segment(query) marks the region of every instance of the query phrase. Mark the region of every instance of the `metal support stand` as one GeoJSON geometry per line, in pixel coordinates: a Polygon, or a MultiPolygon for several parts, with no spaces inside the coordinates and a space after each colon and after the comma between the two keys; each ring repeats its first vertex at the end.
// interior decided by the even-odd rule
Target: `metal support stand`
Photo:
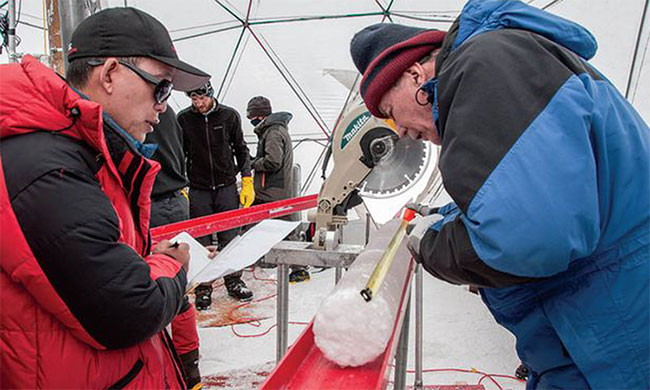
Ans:
{"type": "Polygon", "coordinates": [[[410,313],[411,299],[409,294],[408,302],[404,316],[399,342],[395,358],[394,389],[395,390],[405,390],[406,386],[407,361],[408,359],[408,345],[410,321],[410,313]]]}
{"type": "Polygon", "coordinates": [[[277,311],[276,316],[277,320],[276,351],[276,364],[280,361],[284,355],[287,349],[288,331],[288,271],[289,265],[285,264],[278,264],[277,269],[277,311]]]}
{"type": "Polygon", "coordinates": [[[423,341],[423,272],[421,264],[417,264],[415,271],[415,376],[414,389],[419,390],[423,389],[423,347],[422,349],[423,341]]]}
{"type": "Polygon", "coordinates": [[[366,214],[365,233],[365,244],[366,246],[369,242],[370,238],[370,233],[371,217],[369,213],[367,214],[366,214]]]}
{"type": "Polygon", "coordinates": [[[339,284],[338,283],[342,277],[342,268],[338,267],[336,267],[335,270],[335,284],[339,284]]]}

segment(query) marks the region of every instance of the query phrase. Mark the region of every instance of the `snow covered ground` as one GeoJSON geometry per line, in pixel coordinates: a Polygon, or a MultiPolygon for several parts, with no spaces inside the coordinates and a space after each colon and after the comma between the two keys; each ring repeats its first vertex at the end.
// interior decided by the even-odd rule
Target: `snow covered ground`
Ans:
{"type": "MultiPolygon", "coordinates": [[[[453,369],[476,370],[493,374],[512,375],[519,364],[515,353],[513,336],[496,324],[478,296],[468,292],[467,288],[449,285],[425,274],[424,281],[424,359],[423,366],[425,370],[453,369]]],[[[234,325],[235,332],[244,335],[260,334],[274,327],[263,336],[243,338],[235,335],[231,326],[198,328],[201,341],[201,355],[200,366],[206,389],[252,389],[258,387],[275,365],[275,297],[238,310],[247,310],[245,317],[256,316],[262,318],[258,327],[247,324],[234,325]]],[[[311,281],[290,286],[289,322],[307,323],[312,319],[321,301],[334,286],[334,269],[329,269],[321,272],[312,272],[311,281]]],[[[424,385],[478,384],[482,374],[451,371],[436,371],[424,373],[424,385]]],[[[272,282],[257,279],[275,279],[275,270],[265,270],[257,268],[255,272],[256,280],[250,271],[244,273],[244,278],[256,293],[255,300],[274,295],[272,282]]],[[[503,389],[524,389],[523,383],[508,378],[496,378],[503,389]]],[[[412,370],[414,366],[414,318],[411,323],[408,368],[412,370]]],[[[292,323],[289,330],[289,344],[293,343],[306,326],[292,323]]],[[[212,295],[216,300],[228,300],[222,287],[217,287],[212,295]]],[[[482,383],[486,389],[497,389],[496,385],[483,377],[482,383]]],[[[413,384],[414,374],[408,374],[407,384],[413,384]]]]}

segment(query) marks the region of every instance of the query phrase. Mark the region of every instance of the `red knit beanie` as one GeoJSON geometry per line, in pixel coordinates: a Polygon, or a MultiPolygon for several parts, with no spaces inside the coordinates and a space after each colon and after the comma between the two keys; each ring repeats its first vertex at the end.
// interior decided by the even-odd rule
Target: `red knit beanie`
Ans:
{"type": "Polygon", "coordinates": [[[395,24],[380,23],[367,27],[355,34],[350,45],[350,52],[356,67],[363,76],[360,87],[361,95],[370,113],[378,118],[384,118],[378,108],[379,103],[384,94],[399,80],[405,70],[441,45],[446,33],[444,31],[425,29],[395,24]]]}

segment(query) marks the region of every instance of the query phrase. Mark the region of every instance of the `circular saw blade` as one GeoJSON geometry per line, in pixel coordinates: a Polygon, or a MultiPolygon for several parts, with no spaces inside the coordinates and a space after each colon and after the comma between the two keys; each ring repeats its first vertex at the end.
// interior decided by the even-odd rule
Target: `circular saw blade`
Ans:
{"type": "Polygon", "coordinates": [[[392,151],[386,157],[379,161],[361,185],[360,188],[361,195],[373,198],[386,198],[398,195],[406,191],[410,188],[422,177],[431,157],[431,148],[422,141],[413,139],[406,137],[396,139],[392,151]]]}

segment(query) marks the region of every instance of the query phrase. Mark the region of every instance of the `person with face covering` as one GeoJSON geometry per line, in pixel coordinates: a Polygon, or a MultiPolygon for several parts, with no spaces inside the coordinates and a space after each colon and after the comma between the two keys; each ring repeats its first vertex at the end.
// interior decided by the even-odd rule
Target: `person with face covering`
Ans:
{"type": "Polygon", "coordinates": [[[650,128],[613,85],[587,61],[596,54],[596,39],[581,26],[518,1],[469,0],[448,33],[395,24],[374,24],[356,33],[349,48],[355,65],[363,75],[360,88],[365,104],[374,116],[393,119],[400,135],[432,142],[441,146],[439,165],[445,187],[454,202],[414,221],[407,242],[415,259],[432,275],[451,283],[479,286],[482,298],[497,322],[516,335],[518,356],[529,371],[528,389],[650,389],[650,282],[650,128]]]}
{"type": "MultiPolygon", "coordinates": [[[[254,185],[256,196],[254,204],[262,204],[298,196],[292,193],[293,177],[293,148],[288,126],[293,117],[292,113],[281,111],[273,113],[270,100],[263,96],[255,96],[248,101],[247,108],[247,116],[254,128],[254,132],[258,138],[256,155],[251,157],[252,167],[255,173],[254,178],[254,185]]],[[[292,265],[288,280],[292,283],[299,283],[310,279],[309,271],[303,266],[292,265]]],[[[293,220],[294,215],[287,215],[279,219],[293,220]]]]}

